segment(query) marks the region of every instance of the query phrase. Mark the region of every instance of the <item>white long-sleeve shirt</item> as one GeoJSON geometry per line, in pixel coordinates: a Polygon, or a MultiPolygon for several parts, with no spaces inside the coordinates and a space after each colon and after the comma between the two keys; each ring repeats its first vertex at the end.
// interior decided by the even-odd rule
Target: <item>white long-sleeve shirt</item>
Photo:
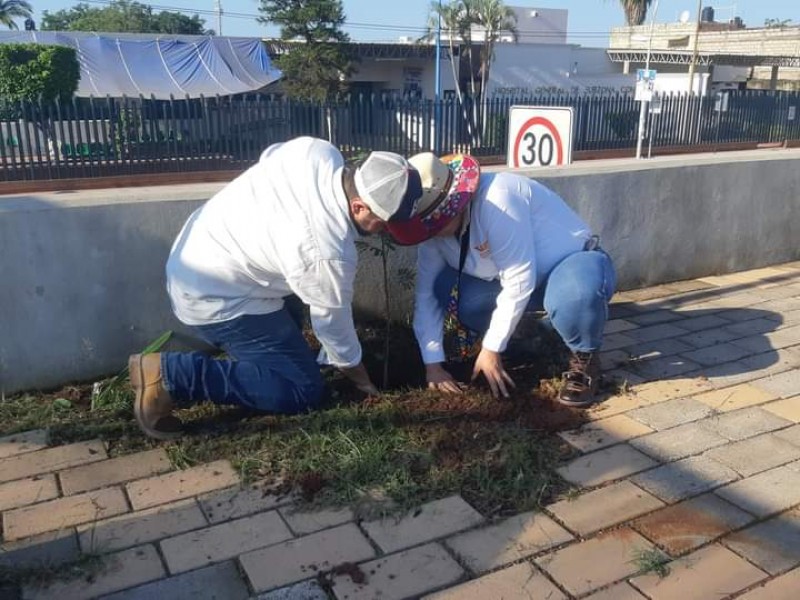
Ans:
{"type": "Polygon", "coordinates": [[[343,157],[335,147],[325,141],[306,137],[271,146],[264,151],[259,161],[192,214],[174,243],[167,265],[167,289],[175,315],[186,325],[201,325],[227,321],[246,314],[267,314],[282,309],[284,297],[294,293],[310,306],[311,323],[329,363],[341,367],[356,366],[361,360],[361,349],[353,323],[351,306],[357,262],[356,229],[350,217],[348,202],[342,186],[343,157]]]}
{"type": "MultiPolygon", "coordinates": [[[[558,263],[567,256],[583,249],[591,234],[589,228],[557,194],[536,181],[512,173],[488,173],[481,175],[479,187],[471,203],[470,242],[463,273],[488,281],[499,279],[502,288],[481,346],[493,351],[503,352],[527,305],[534,290],[558,263]]],[[[424,364],[444,362],[443,338],[444,312],[434,297],[434,280],[446,265],[458,270],[460,253],[460,242],[454,235],[445,238],[437,237],[422,243],[418,249],[414,328],[424,364]]]]}

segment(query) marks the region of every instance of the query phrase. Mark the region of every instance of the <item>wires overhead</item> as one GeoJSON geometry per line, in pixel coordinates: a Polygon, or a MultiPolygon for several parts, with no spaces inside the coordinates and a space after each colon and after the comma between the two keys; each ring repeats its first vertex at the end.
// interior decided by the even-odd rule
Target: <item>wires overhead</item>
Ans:
{"type": "MultiPolygon", "coordinates": [[[[345,21],[342,29],[367,32],[381,32],[389,34],[408,35],[420,38],[431,32],[425,25],[397,25],[376,23],[345,21]]],[[[217,17],[218,13],[216,9],[187,8],[170,5],[149,4],[154,10],[158,10],[182,12],[212,17],[217,17]]],[[[525,30],[519,28],[518,33],[520,40],[524,41],[528,37],[535,37],[539,39],[546,39],[561,40],[566,36],[562,31],[525,30]]],[[[570,40],[607,40],[611,32],[607,31],[570,31],[566,33],[570,40]]],[[[257,12],[239,12],[226,10],[223,15],[227,18],[253,20],[263,17],[257,12]]],[[[679,33],[667,31],[653,32],[653,41],[675,38],[679,33]]],[[[110,5],[115,0],[81,0],[87,4],[110,5]]]]}

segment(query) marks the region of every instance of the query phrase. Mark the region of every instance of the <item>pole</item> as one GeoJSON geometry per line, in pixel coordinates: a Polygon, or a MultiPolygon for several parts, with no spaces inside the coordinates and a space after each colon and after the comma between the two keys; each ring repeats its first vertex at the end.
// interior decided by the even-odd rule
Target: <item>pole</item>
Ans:
{"type": "MultiPolygon", "coordinates": [[[[640,108],[637,138],[636,159],[642,159],[642,149],[645,126],[647,104],[644,100],[640,100],[640,108]]],[[[649,70],[652,47],[652,42],[654,26],[660,0],[656,0],[651,17],[650,29],[648,39],[648,44],[646,57],[645,70],[649,70]]]]}
{"type": "Polygon", "coordinates": [[[434,136],[433,151],[439,154],[441,138],[440,132],[441,122],[441,28],[441,0],[439,0],[439,11],[437,14],[437,28],[436,41],[435,64],[435,93],[434,116],[434,136]]]}
{"type": "Polygon", "coordinates": [[[702,13],[702,0],[698,0],[696,24],[692,55],[688,73],[689,79],[689,94],[693,93],[694,85],[695,68],[698,52],[698,46],[702,13]]]}
{"type": "Polygon", "coordinates": [[[221,0],[215,0],[215,8],[217,16],[217,35],[221,36],[223,35],[222,26],[222,20],[223,12],[221,0]]]}

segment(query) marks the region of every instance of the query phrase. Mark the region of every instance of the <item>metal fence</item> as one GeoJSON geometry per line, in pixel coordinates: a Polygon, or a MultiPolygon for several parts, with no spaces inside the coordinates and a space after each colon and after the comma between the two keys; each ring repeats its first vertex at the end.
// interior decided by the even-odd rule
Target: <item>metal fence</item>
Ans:
{"type": "MultiPolygon", "coordinates": [[[[570,106],[574,109],[574,151],[633,148],[636,144],[639,104],[629,95],[601,97],[569,96],[494,98],[477,107],[467,99],[462,105],[454,99],[437,103],[360,96],[340,103],[305,103],[255,95],[246,96],[160,100],[141,98],[76,99],[68,103],[0,102],[0,181],[211,170],[239,170],[253,163],[266,146],[303,134],[329,139],[351,158],[373,150],[389,150],[407,155],[426,150],[441,152],[468,151],[480,156],[502,156],[506,153],[508,109],[513,105],[570,106]]],[[[650,105],[647,132],[652,146],[709,146],[726,142],[775,142],[800,138],[800,117],[794,116],[800,93],[739,91],[727,93],[725,98],[678,95],[661,97],[650,105]]]]}

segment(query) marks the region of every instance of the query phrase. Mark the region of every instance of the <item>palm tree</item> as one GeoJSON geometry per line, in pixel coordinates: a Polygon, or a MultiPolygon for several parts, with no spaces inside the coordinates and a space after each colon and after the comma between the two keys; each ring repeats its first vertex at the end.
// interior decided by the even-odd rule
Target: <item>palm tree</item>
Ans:
{"type": "Polygon", "coordinates": [[[648,9],[652,3],[653,0],[620,0],[620,2],[624,11],[627,25],[631,26],[642,25],[645,21],[648,9]]]}
{"type": "Polygon", "coordinates": [[[475,85],[472,69],[472,45],[471,30],[474,20],[472,13],[471,4],[475,0],[452,0],[446,3],[442,3],[437,0],[432,0],[428,25],[428,32],[424,38],[430,39],[434,35],[441,18],[442,33],[447,36],[450,56],[450,60],[455,87],[456,96],[466,124],[470,138],[474,140],[474,135],[472,121],[468,115],[464,101],[460,78],[460,62],[462,53],[461,51],[457,62],[455,52],[456,44],[465,51],[469,58],[470,70],[470,84],[474,99],[475,85]]]}
{"type": "Polygon", "coordinates": [[[0,25],[4,25],[11,29],[19,29],[14,20],[16,18],[31,18],[33,9],[30,3],[26,0],[0,0],[0,25]]]}
{"type": "Polygon", "coordinates": [[[475,0],[475,21],[484,31],[484,40],[480,54],[481,93],[482,105],[481,115],[482,133],[486,134],[488,99],[487,88],[488,76],[494,57],[495,44],[500,38],[502,31],[510,34],[514,43],[518,42],[517,17],[512,9],[504,5],[503,0],[475,0]]]}

